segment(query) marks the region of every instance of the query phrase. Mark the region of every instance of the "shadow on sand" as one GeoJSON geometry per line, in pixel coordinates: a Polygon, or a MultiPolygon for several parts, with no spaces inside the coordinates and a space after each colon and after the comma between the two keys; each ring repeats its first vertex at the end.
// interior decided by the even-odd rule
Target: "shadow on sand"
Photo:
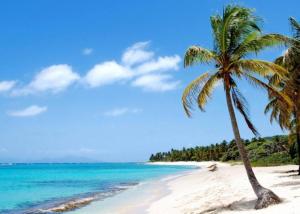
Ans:
{"type": "Polygon", "coordinates": [[[235,211],[243,211],[255,209],[254,208],[256,201],[257,200],[250,200],[248,201],[243,199],[238,201],[237,201],[225,206],[220,206],[212,207],[199,213],[200,214],[215,214],[224,211],[234,210],[235,211]]]}
{"type": "Polygon", "coordinates": [[[276,184],[275,184],[271,187],[279,187],[294,186],[299,186],[300,185],[300,181],[286,181],[288,182],[283,182],[276,184]]]}

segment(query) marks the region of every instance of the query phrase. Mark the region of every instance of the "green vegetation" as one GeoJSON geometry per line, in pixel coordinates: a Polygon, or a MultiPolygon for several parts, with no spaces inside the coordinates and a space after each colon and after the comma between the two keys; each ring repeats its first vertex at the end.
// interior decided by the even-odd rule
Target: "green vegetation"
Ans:
{"type": "Polygon", "coordinates": [[[292,44],[288,49],[283,56],[278,57],[275,61],[278,65],[285,67],[289,72],[285,79],[278,82],[275,75],[270,79],[269,84],[274,86],[278,88],[282,93],[289,97],[292,102],[292,106],[272,94],[269,95],[270,101],[266,107],[265,112],[271,112],[270,119],[271,117],[271,123],[274,119],[278,122],[282,129],[287,129],[290,133],[290,139],[295,139],[291,143],[297,143],[299,152],[298,155],[299,159],[298,160],[299,168],[298,172],[300,176],[300,24],[294,19],[290,17],[290,22],[294,33],[293,38],[294,40],[292,44]]]}
{"type": "MultiPolygon", "coordinates": [[[[277,136],[260,138],[254,138],[250,140],[243,140],[244,145],[245,145],[248,152],[249,158],[254,166],[270,166],[288,164],[295,164],[297,159],[297,150],[294,144],[290,144],[289,141],[288,136],[282,135],[277,136]]],[[[240,161],[240,157],[239,152],[234,140],[228,142],[224,140],[224,141],[220,143],[212,144],[209,146],[199,146],[192,148],[185,148],[178,150],[173,149],[168,152],[161,152],[151,155],[150,160],[151,162],[160,161],[171,161],[169,162],[178,161],[221,161],[225,162],[240,161]]]]}
{"type": "Polygon", "coordinates": [[[281,202],[280,198],[270,190],[262,186],[258,181],[253,171],[247,151],[240,135],[238,123],[236,118],[235,109],[241,114],[250,130],[257,136],[258,132],[249,117],[247,101],[239,89],[238,84],[241,80],[245,80],[251,84],[259,88],[264,89],[270,94],[290,104],[288,97],[281,93],[272,85],[265,82],[272,77],[276,77],[276,81],[279,82],[289,73],[285,68],[272,62],[251,58],[255,54],[257,54],[267,48],[289,43],[291,39],[279,34],[263,34],[260,24],[261,19],[254,15],[253,10],[243,7],[233,5],[229,5],[223,10],[223,14],[211,16],[210,19],[213,36],[213,48],[209,49],[195,45],[188,48],[185,54],[184,61],[184,66],[187,67],[199,64],[207,64],[212,65],[211,70],[200,75],[187,86],[183,93],[182,100],[185,112],[190,118],[193,105],[196,104],[202,112],[205,106],[212,94],[216,84],[221,82],[223,86],[228,110],[238,153],[245,167],[249,181],[258,199],[255,208],[260,209],[281,202]]]}

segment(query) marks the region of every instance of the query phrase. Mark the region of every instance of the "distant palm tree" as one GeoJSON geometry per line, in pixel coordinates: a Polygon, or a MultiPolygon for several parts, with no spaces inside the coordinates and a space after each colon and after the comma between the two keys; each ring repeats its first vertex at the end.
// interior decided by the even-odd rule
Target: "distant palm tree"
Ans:
{"type": "Polygon", "coordinates": [[[270,101],[266,107],[265,113],[271,111],[271,116],[270,114],[271,123],[274,119],[277,120],[282,129],[286,129],[290,130],[290,136],[296,136],[296,141],[298,149],[298,162],[299,166],[298,173],[300,176],[300,25],[294,18],[290,18],[290,23],[292,27],[294,35],[294,42],[292,46],[286,51],[284,55],[276,59],[275,63],[284,67],[289,71],[287,78],[278,82],[271,78],[270,83],[280,88],[281,92],[288,96],[292,102],[292,106],[291,106],[283,100],[279,99],[271,94],[269,97],[270,101]]]}
{"type": "Polygon", "coordinates": [[[271,94],[280,97],[281,100],[285,98],[273,88],[255,76],[265,77],[275,74],[277,78],[282,78],[287,72],[284,68],[271,62],[255,59],[247,59],[246,57],[254,53],[255,54],[268,47],[281,44],[288,42],[287,38],[278,34],[271,34],[263,35],[259,26],[260,19],[253,15],[253,10],[238,6],[233,6],[229,5],[224,9],[222,17],[219,15],[211,16],[210,20],[213,33],[214,45],[214,49],[210,50],[197,46],[192,46],[186,51],[184,62],[185,67],[193,65],[197,63],[208,64],[214,64],[215,70],[203,74],[190,83],[184,91],[182,99],[184,109],[188,116],[191,116],[192,105],[195,101],[203,112],[204,107],[211,95],[214,88],[219,82],[223,83],[226,96],[227,105],[236,142],[240,156],[243,161],[250,182],[254,191],[258,198],[255,208],[260,209],[276,203],[280,203],[280,198],[271,191],[260,185],[253,171],[244,145],[242,142],[234,110],[234,106],[243,116],[248,126],[256,136],[258,133],[248,115],[247,103],[237,86],[236,80],[244,79],[254,85],[267,90],[271,94]]]}

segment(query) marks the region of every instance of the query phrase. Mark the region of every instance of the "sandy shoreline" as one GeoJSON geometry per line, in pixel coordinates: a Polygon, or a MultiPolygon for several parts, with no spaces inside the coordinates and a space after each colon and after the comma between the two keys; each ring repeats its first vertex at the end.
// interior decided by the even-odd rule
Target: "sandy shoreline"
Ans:
{"type": "Polygon", "coordinates": [[[254,210],[255,196],[248,182],[243,166],[241,165],[232,166],[219,163],[218,171],[211,172],[206,169],[198,170],[194,173],[167,183],[172,193],[149,205],[148,213],[152,214],[159,213],[187,213],[216,213],[220,212],[225,213],[249,213],[299,213],[300,205],[300,180],[299,176],[289,176],[292,175],[282,172],[293,169],[297,169],[297,166],[260,167],[254,169],[260,182],[266,187],[270,188],[283,199],[283,203],[263,210],[254,210]]]}
{"type": "Polygon", "coordinates": [[[112,197],[107,198],[101,201],[94,201],[89,205],[67,213],[78,214],[140,214],[146,214],[148,209],[151,204],[167,195],[171,193],[168,187],[168,183],[173,180],[183,177],[195,171],[195,168],[182,172],[171,175],[165,176],[159,179],[153,179],[142,182],[135,186],[131,187],[125,191],[112,197]]]}
{"type": "Polygon", "coordinates": [[[102,210],[101,203],[95,204],[76,211],[79,214],[103,214],[108,213],[129,214],[141,214],[145,213],[152,214],[164,214],[168,213],[177,214],[222,213],[255,213],[259,214],[264,213],[287,213],[292,214],[300,212],[300,177],[283,172],[290,170],[297,169],[297,166],[257,167],[254,170],[259,180],[263,186],[270,188],[283,199],[283,203],[261,210],[254,210],[255,196],[247,179],[245,171],[242,165],[238,165],[232,166],[228,164],[221,163],[217,163],[218,167],[217,171],[213,172],[208,171],[207,167],[214,162],[178,162],[176,163],[155,163],[155,164],[188,165],[199,166],[200,168],[179,176],[167,178],[147,184],[142,187],[126,191],[118,196],[107,200],[105,203],[110,205],[106,211],[102,210]],[[123,200],[123,203],[118,203],[123,200]]]}

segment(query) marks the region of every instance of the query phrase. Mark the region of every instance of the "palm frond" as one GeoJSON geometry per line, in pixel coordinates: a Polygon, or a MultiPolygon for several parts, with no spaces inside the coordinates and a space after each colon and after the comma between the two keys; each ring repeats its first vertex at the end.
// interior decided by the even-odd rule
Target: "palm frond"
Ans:
{"type": "Polygon", "coordinates": [[[288,96],[283,93],[280,92],[276,89],[270,85],[269,85],[262,81],[250,75],[245,73],[244,76],[247,81],[251,84],[257,87],[262,89],[267,90],[270,96],[273,96],[277,98],[283,102],[284,102],[289,106],[293,106],[293,104],[291,100],[288,96]]]}
{"type": "Polygon", "coordinates": [[[220,48],[223,54],[224,53],[225,53],[229,50],[236,48],[241,38],[243,38],[249,34],[251,32],[256,31],[260,31],[260,26],[259,28],[258,24],[260,20],[253,14],[253,10],[247,8],[236,6],[229,6],[231,5],[227,6],[223,13],[221,35],[220,48]]]}
{"type": "MultiPolygon", "coordinates": [[[[276,101],[278,100],[275,99],[273,99],[270,101],[269,102],[266,106],[264,112],[266,114],[271,111],[271,110],[276,108],[276,103],[277,105],[276,101]]],[[[273,119],[271,116],[271,121],[272,123],[273,119]]]]}
{"type": "Polygon", "coordinates": [[[210,76],[208,72],[206,72],[191,82],[185,89],[182,96],[182,101],[184,109],[188,117],[191,117],[192,106],[195,100],[196,100],[202,85],[205,83],[210,76]]]}
{"type": "Polygon", "coordinates": [[[207,81],[203,86],[197,98],[198,108],[199,106],[200,110],[204,111],[204,107],[208,100],[210,98],[214,88],[219,79],[219,74],[217,71],[215,74],[211,75],[209,79],[207,81]]]}
{"type": "Polygon", "coordinates": [[[244,70],[249,72],[253,72],[259,74],[260,76],[267,77],[275,74],[279,77],[277,78],[281,77],[281,78],[288,74],[288,71],[283,67],[274,63],[266,61],[253,59],[251,60],[239,60],[237,63],[237,65],[241,67],[244,70]]]}
{"type": "Polygon", "coordinates": [[[237,19],[239,20],[237,16],[239,13],[240,12],[238,7],[227,6],[223,13],[223,17],[222,21],[223,21],[222,25],[221,34],[221,38],[220,43],[221,49],[223,53],[226,52],[228,40],[230,41],[228,37],[228,35],[230,32],[230,25],[233,25],[236,21],[233,19],[237,19]]]}
{"type": "Polygon", "coordinates": [[[275,64],[282,66],[284,66],[284,56],[279,56],[281,57],[276,58],[274,61],[275,64]]]}
{"type": "Polygon", "coordinates": [[[235,87],[231,88],[231,94],[234,104],[236,108],[241,114],[245,120],[246,123],[249,128],[253,133],[254,135],[258,136],[259,134],[257,130],[251,121],[249,115],[248,104],[246,100],[239,90],[235,87]]]}
{"type": "Polygon", "coordinates": [[[269,81],[269,84],[276,87],[280,87],[282,85],[283,81],[282,80],[282,76],[281,78],[278,74],[274,74],[273,76],[268,77],[269,81]]]}
{"type": "Polygon", "coordinates": [[[279,46],[284,45],[282,46],[287,46],[293,42],[293,39],[290,38],[283,35],[277,34],[271,34],[261,35],[261,34],[257,32],[252,32],[254,33],[249,34],[242,42],[233,52],[234,59],[238,60],[243,57],[244,57],[249,54],[254,53],[256,54],[262,50],[269,47],[279,46]]]}
{"type": "Polygon", "coordinates": [[[219,15],[215,15],[210,17],[210,21],[213,33],[214,43],[213,41],[214,45],[214,51],[219,51],[219,49],[221,41],[221,33],[222,23],[222,19],[219,15]]]}
{"type": "Polygon", "coordinates": [[[214,52],[204,48],[196,46],[192,46],[190,47],[189,47],[185,54],[184,61],[184,66],[187,67],[195,64],[196,63],[207,63],[214,59],[215,55],[215,53],[214,52]]]}
{"type": "Polygon", "coordinates": [[[292,17],[289,18],[292,28],[292,29],[294,33],[294,37],[298,39],[300,38],[300,24],[292,17]]]}
{"type": "Polygon", "coordinates": [[[282,129],[289,129],[290,125],[291,111],[287,111],[288,107],[286,104],[286,103],[279,101],[281,100],[275,97],[276,98],[271,99],[271,101],[266,105],[264,113],[266,114],[270,112],[270,120],[271,124],[275,119],[277,121],[281,128],[282,129]]]}

